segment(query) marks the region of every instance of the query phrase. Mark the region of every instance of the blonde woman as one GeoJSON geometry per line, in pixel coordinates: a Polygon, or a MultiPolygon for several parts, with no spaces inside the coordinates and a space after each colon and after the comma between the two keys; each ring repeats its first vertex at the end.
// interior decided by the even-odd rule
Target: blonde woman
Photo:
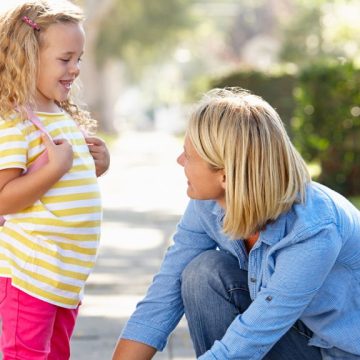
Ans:
{"type": "Polygon", "coordinates": [[[215,89],[207,94],[192,114],[185,139],[184,152],[178,157],[178,163],[184,168],[188,183],[187,193],[191,200],[177,228],[173,246],[169,248],[162,265],[145,298],[139,304],[124,329],[112,359],[141,360],[151,359],[156,351],[164,349],[168,337],[185,312],[197,358],[202,360],[251,359],[291,360],[360,359],[360,213],[345,198],[324,186],[311,181],[305,163],[291,143],[276,111],[263,99],[239,89],[215,89]]]}

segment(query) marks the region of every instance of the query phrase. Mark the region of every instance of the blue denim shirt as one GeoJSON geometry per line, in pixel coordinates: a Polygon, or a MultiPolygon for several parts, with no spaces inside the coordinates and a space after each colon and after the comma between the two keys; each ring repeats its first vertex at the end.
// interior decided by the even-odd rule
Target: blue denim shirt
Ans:
{"type": "Polygon", "coordinates": [[[343,197],[322,185],[312,182],[307,187],[305,204],[293,204],[291,209],[265,228],[248,255],[242,240],[232,240],[222,233],[223,211],[215,201],[191,200],[177,228],[173,244],[167,251],[159,273],[155,276],[146,296],[138,305],[123,331],[121,337],[142,342],[161,350],[165,347],[168,336],[178,323],[183,314],[183,306],[180,290],[180,280],[183,269],[195,257],[205,250],[218,248],[237,256],[240,268],[248,270],[250,296],[253,302],[244,313],[236,317],[221,340],[215,342],[211,349],[201,356],[200,360],[225,359],[261,359],[298,318],[315,333],[308,344],[322,347],[323,359],[360,359],[360,212],[343,197]]]}

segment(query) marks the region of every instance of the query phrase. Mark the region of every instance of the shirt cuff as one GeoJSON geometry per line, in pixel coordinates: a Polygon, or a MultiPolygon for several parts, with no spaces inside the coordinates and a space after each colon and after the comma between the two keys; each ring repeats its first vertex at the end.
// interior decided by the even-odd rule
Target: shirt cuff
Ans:
{"type": "Polygon", "coordinates": [[[198,356],[198,360],[218,360],[218,358],[213,355],[210,350],[209,350],[199,357],[198,356]]]}
{"type": "Polygon", "coordinates": [[[161,351],[165,348],[167,341],[167,334],[160,330],[141,323],[128,322],[122,332],[120,338],[122,338],[139,342],[146,344],[155,348],[159,351],[161,351]]]}

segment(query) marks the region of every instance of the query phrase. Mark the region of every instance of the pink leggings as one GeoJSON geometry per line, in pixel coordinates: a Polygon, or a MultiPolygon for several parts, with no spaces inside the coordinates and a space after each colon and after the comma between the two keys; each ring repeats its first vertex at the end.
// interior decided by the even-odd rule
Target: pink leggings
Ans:
{"type": "Polygon", "coordinates": [[[29,295],[11,285],[11,279],[0,277],[0,315],[2,323],[1,347],[3,354],[3,360],[66,360],[70,358],[70,340],[75,324],[78,312],[78,308],[74,309],[68,309],[53,305],[29,295]]]}

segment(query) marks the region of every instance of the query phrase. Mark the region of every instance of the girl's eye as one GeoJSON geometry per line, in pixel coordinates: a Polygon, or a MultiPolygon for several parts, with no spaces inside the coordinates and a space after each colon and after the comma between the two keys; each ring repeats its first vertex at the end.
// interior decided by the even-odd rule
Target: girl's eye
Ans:
{"type": "Polygon", "coordinates": [[[69,62],[71,60],[69,59],[59,59],[63,62],[69,62]]]}

